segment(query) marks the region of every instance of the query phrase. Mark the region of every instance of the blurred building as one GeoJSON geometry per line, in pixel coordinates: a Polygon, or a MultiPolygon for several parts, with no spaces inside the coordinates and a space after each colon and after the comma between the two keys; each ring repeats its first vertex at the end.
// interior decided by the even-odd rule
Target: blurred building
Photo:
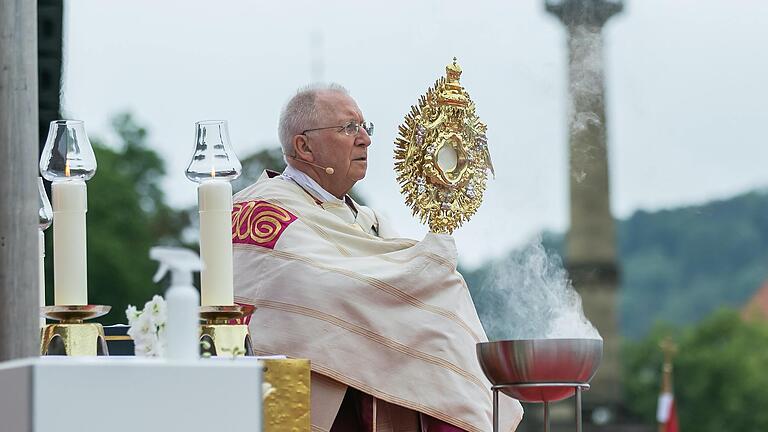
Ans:
{"type": "Polygon", "coordinates": [[[741,317],[745,320],[764,320],[768,321],[768,280],[766,280],[750,299],[741,309],[741,317]]]}

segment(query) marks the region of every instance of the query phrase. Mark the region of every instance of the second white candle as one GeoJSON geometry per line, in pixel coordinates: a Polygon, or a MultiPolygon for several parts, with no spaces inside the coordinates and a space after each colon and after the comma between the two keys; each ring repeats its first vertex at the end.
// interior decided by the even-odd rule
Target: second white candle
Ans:
{"type": "Polygon", "coordinates": [[[53,181],[52,186],[53,227],[54,291],[54,301],[56,305],[87,305],[87,267],[86,232],[87,191],[85,182],[77,180],[71,181],[53,181]]]}
{"type": "Polygon", "coordinates": [[[202,306],[227,305],[234,305],[233,284],[233,261],[231,225],[232,199],[232,189],[230,183],[222,180],[211,179],[202,182],[198,187],[200,226],[201,288],[201,302],[202,306]]]}

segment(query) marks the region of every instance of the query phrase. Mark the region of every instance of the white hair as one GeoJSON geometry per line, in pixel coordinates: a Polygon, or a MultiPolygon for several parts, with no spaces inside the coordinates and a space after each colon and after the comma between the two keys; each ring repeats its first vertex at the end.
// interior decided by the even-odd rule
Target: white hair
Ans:
{"type": "Polygon", "coordinates": [[[292,140],[294,136],[300,134],[305,130],[318,127],[317,123],[320,117],[321,109],[316,103],[318,94],[325,92],[331,92],[349,95],[348,90],[339,84],[331,83],[329,84],[314,84],[300,88],[295,95],[288,102],[283,109],[280,115],[278,133],[283,152],[286,158],[294,153],[292,146],[292,140]]]}

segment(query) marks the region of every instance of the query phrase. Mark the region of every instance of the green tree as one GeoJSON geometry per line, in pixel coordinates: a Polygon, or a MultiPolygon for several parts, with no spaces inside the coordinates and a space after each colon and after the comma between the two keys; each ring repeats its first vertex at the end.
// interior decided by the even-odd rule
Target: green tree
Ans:
{"type": "Polygon", "coordinates": [[[233,190],[235,193],[256,182],[264,170],[270,170],[278,172],[282,172],[286,166],[281,147],[277,146],[261,150],[244,158],[241,162],[243,168],[240,177],[233,182],[233,190]]]}
{"type": "MultiPolygon", "coordinates": [[[[100,321],[107,324],[126,322],[123,311],[129,303],[141,306],[155,294],[160,294],[162,289],[151,280],[157,266],[148,256],[150,247],[160,244],[179,245],[182,230],[189,225],[188,214],[173,209],[167,205],[159,183],[165,173],[164,163],[157,153],[147,147],[147,131],[136,122],[129,113],[114,116],[112,124],[120,142],[109,146],[99,139],[91,139],[98,165],[96,174],[88,183],[87,243],[88,261],[88,281],[89,303],[109,305],[114,309],[100,321]]],[[[46,259],[49,299],[53,299],[53,259],[46,259]]],[[[52,257],[51,233],[47,235],[49,256],[52,257]]]]}
{"type": "MultiPolygon", "coordinates": [[[[768,375],[765,370],[768,359],[768,324],[764,322],[744,322],[736,311],[723,309],[702,320],[698,325],[677,333],[678,353],[674,362],[674,384],[681,429],[701,432],[740,431],[744,432],[768,430],[768,412],[764,409],[768,404],[768,375]]],[[[663,337],[675,332],[669,327],[657,325],[647,338],[637,342],[628,343],[624,348],[626,398],[633,413],[644,419],[650,424],[654,422],[656,403],[660,385],[662,356],[658,344],[663,337]]]]}

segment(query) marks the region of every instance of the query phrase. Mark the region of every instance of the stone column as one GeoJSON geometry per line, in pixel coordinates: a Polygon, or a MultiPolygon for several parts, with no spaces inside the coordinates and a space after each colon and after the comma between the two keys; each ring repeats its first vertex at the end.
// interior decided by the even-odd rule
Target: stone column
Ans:
{"type": "Polygon", "coordinates": [[[39,355],[38,284],[37,216],[38,130],[37,32],[37,2],[33,0],[0,0],[0,361],[39,355]]]}
{"type": "Polygon", "coordinates": [[[610,208],[610,202],[602,53],[602,27],[611,16],[621,11],[621,1],[595,0],[552,0],[546,2],[547,11],[557,16],[567,28],[569,61],[568,65],[570,104],[569,110],[570,228],[567,236],[566,263],[575,287],[582,296],[585,314],[597,328],[604,339],[604,353],[600,368],[584,400],[587,411],[597,408],[607,408],[614,417],[622,404],[621,368],[619,355],[620,337],[618,326],[618,296],[619,274],[616,257],[616,238],[614,222],[610,208]]]}

